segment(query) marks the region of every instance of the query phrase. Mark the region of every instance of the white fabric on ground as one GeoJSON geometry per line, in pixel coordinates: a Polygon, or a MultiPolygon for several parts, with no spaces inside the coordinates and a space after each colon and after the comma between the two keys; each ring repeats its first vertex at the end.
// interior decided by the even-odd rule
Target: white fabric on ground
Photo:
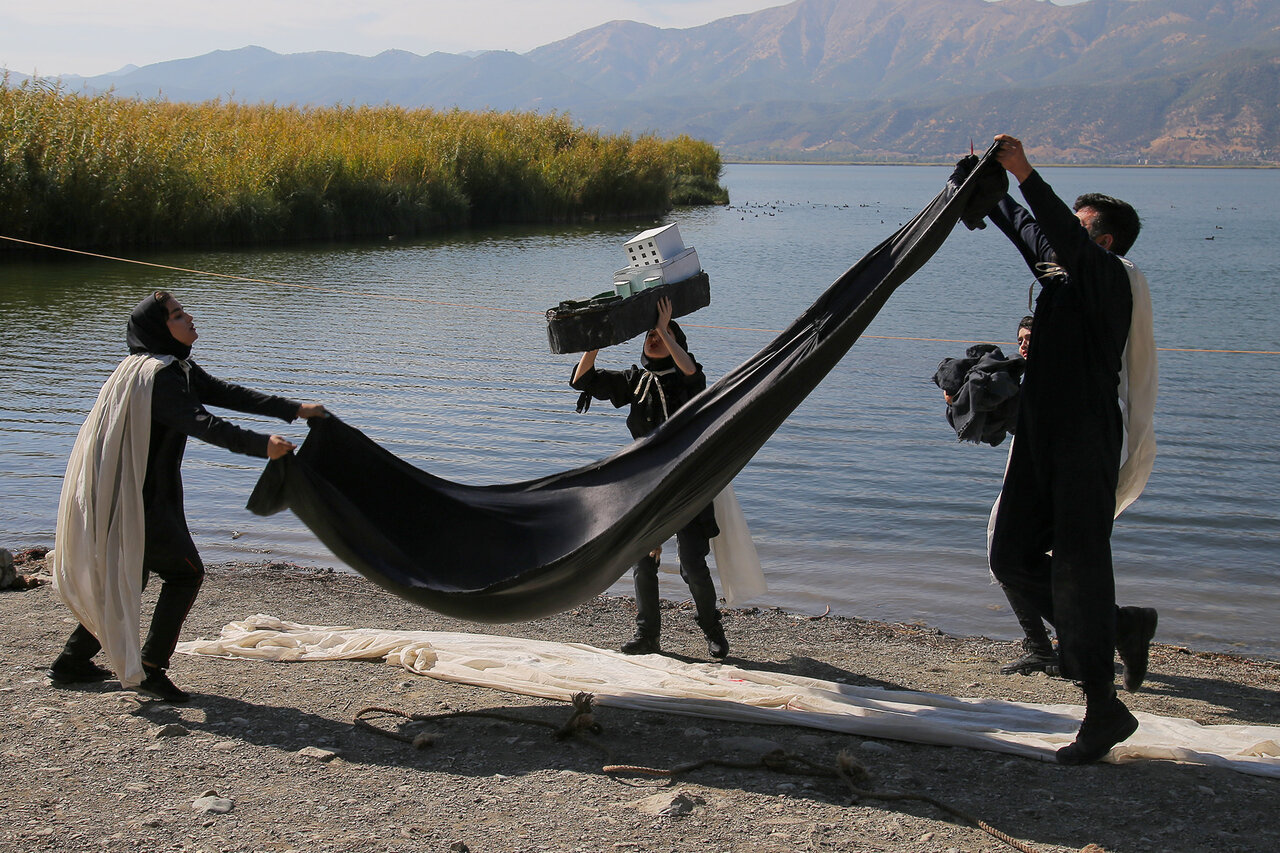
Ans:
{"type": "MultiPolygon", "coordinates": [[[[765,724],[787,724],[880,738],[983,749],[1053,762],[1056,749],[1074,740],[1084,709],[1076,705],[1040,705],[853,686],[780,673],[746,670],[722,664],[690,664],[659,655],[628,656],[583,645],[464,633],[401,631],[299,625],[262,614],[224,627],[220,639],[181,643],[177,649],[183,653],[280,661],[380,659],[432,678],[568,702],[575,692],[592,692],[601,705],[765,724]]],[[[1132,738],[1112,749],[1107,761],[1162,759],[1227,768],[1259,776],[1280,777],[1280,727],[1233,725],[1202,726],[1190,720],[1136,713],[1141,726],[1132,738]]]]}
{"type": "Polygon", "coordinates": [[[142,679],[139,631],[145,525],[142,491],[147,467],[151,420],[151,402],[155,373],[173,361],[174,357],[137,354],[126,357],[106,381],[72,448],[61,492],[53,553],[49,556],[55,591],[79,621],[98,639],[123,687],[135,687],[142,679]]]}

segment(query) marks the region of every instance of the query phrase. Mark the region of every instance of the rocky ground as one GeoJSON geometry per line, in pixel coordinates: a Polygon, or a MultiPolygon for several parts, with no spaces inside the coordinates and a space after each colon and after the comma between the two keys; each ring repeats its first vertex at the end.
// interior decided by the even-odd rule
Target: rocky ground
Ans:
{"type": "MultiPolygon", "coordinates": [[[[435,681],[377,662],[264,663],[178,656],[169,674],[194,696],[187,706],[144,701],[112,682],[69,689],[51,686],[44,670],[75,623],[46,584],[0,592],[0,613],[8,639],[0,648],[5,717],[0,742],[0,850],[11,851],[475,851],[969,851],[1274,851],[1280,848],[1280,782],[1229,771],[1152,761],[1073,768],[987,752],[882,741],[802,729],[598,709],[600,732],[588,740],[557,740],[553,731],[571,716],[567,705],[435,681]],[[777,747],[799,758],[800,767],[830,768],[844,749],[866,773],[859,786],[884,797],[853,796],[846,782],[828,776],[791,774],[758,766],[759,756],[777,747]],[[367,718],[390,733],[423,736],[423,749],[352,724],[357,713],[372,706],[412,715],[481,710],[497,716],[462,716],[411,727],[387,713],[367,718]],[[607,763],[669,768],[708,759],[718,760],[670,779],[619,777],[602,772],[607,763]],[[1009,836],[1008,843],[972,825],[971,816],[1009,836]]],[[[1080,701],[1075,688],[1055,678],[999,676],[998,665],[1016,652],[1012,643],[944,635],[926,627],[748,609],[725,611],[732,663],[866,685],[1043,702],[1080,701]]],[[[634,611],[629,599],[602,597],[553,618],[506,626],[474,626],[424,611],[347,574],[278,564],[212,567],[183,637],[215,637],[224,624],[260,612],[304,623],[428,630],[469,630],[614,646],[630,636],[634,611]]],[[[1280,724],[1280,664],[1157,645],[1146,690],[1124,699],[1134,709],[1217,723],[1280,724]]],[[[688,610],[672,603],[663,640],[668,654],[705,660],[705,646],[688,610]]],[[[39,577],[44,567],[37,558],[16,567],[20,575],[39,577]]]]}

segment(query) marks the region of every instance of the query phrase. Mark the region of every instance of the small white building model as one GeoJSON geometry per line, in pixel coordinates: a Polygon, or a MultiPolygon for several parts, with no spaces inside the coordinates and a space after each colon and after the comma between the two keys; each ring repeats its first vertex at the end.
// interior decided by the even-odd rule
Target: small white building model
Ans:
{"type": "Polygon", "coordinates": [[[624,247],[630,266],[618,271],[614,275],[615,281],[628,280],[633,293],[645,288],[647,279],[651,287],[654,276],[660,278],[660,283],[675,283],[689,278],[702,271],[695,248],[685,246],[675,223],[645,231],[625,242],[624,247]]]}

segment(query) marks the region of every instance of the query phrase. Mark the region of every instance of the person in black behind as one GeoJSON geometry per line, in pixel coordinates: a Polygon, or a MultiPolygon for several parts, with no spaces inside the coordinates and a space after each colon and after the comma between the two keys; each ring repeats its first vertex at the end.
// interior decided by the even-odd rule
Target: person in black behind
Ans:
{"type": "MultiPolygon", "coordinates": [[[[1042,618],[1031,601],[1015,589],[1001,585],[1013,613],[1024,633],[1022,643],[1023,655],[1001,666],[1000,673],[1007,675],[1019,674],[1028,675],[1034,672],[1043,672],[1052,676],[1060,674],[1059,658],[1042,618]]],[[[1029,315],[1022,317],[1017,330],[1019,354],[1024,360],[1028,359],[1034,316],[1029,315]]]]}
{"type": "MultiPolygon", "coordinates": [[[[572,375],[570,386],[582,392],[578,402],[578,412],[586,412],[592,398],[610,401],[616,408],[631,405],[626,422],[633,438],[640,438],[655,429],[691,398],[706,388],[707,381],[701,367],[688,351],[686,337],[678,324],[671,320],[672,304],[665,296],[658,301],[658,323],[647,333],[643,345],[641,366],[619,371],[598,369],[594,366],[598,350],[584,352],[572,375]]],[[[676,533],[681,575],[691,591],[696,609],[696,620],[706,636],[710,656],[722,660],[729,652],[717,605],[715,589],[706,560],[710,547],[709,540],[719,534],[712,505],[707,505],[690,524],[676,533]]],[[[626,654],[658,653],[661,624],[658,590],[658,574],[660,547],[641,559],[633,569],[637,609],[637,630],[635,636],[620,648],[626,654]]]]}
{"type": "Polygon", "coordinates": [[[1012,451],[995,520],[990,551],[991,569],[999,582],[1024,597],[1057,629],[1062,675],[1080,683],[1085,694],[1086,714],[1074,742],[1057,751],[1058,762],[1073,765],[1096,761],[1135,732],[1139,723],[1115,694],[1114,655],[1117,649],[1125,666],[1125,688],[1136,691],[1146,674],[1149,644],[1156,627],[1156,611],[1150,608],[1117,608],[1110,543],[1124,432],[1117,391],[1133,306],[1130,274],[1121,256],[1129,250],[1141,230],[1138,215],[1129,204],[1097,193],[1077,198],[1074,214],[1029,164],[1020,141],[1003,133],[996,137],[998,162],[1018,180],[1030,213],[1006,195],[990,216],[1040,276],[1042,288],[1036,300],[1034,326],[1012,451]]]}
{"type": "MultiPolygon", "coordinates": [[[[1014,587],[1000,585],[1013,613],[1024,633],[1021,645],[1023,652],[1019,657],[1001,666],[1000,673],[1007,675],[1019,674],[1028,675],[1034,672],[1043,672],[1052,676],[1060,674],[1059,659],[1044,622],[1032,601],[1014,587]]],[[[1033,316],[1027,315],[1020,320],[1017,332],[1019,357],[1024,364],[1029,354],[1033,316]]],[[[960,392],[952,393],[944,386],[941,391],[948,406],[948,419],[955,426],[951,408],[960,392]]],[[[1012,428],[1016,428],[1017,398],[1011,400],[1014,414],[1012,428]]],[[[942,367],[935,376],[935,382],[942,386],[947,384],[939,380],[942,367]]],[[[1016,371],[1019,381],[1025,366],[1018,366],[1016,371]]],[[[943,364],[961,361],[956,359],[946,359],[943,364]]],[[[1003,440],[1002,430],[997,436],[1003,440]]]]}
{"type": "MultiPolygon", "coordinates": [[[[214,378],[189,359],[192,345],[198,337],[192,315],[167,291],[159,291],[143,299],[131,312],[127,328],[127,343],[131,354],[172,355],[176,360],[156,373],[152,393],[150,439],[142,492],[145,521],[143,584],[152,573],[163,581],[142,653],[144,678],[137,691],[154,698],[172,702],[186,702],[190,696],[171,682],[166,673],[183,623],[201,588],[205,570],[186,523],[180,467],[189,435],[238,453],[275,460],[295,449],[293,444],[279,435],[265,435],[238,427],[206,411],[205,404],[292,421],[326,414],[322,404],[300,404],[281,397],[266,395],[214,378]]],[[[106,680],[112,673],[91,660],[102,649],[97,637],[79,624],[48,671],[52,681],[61,684],[106,680]]]]}

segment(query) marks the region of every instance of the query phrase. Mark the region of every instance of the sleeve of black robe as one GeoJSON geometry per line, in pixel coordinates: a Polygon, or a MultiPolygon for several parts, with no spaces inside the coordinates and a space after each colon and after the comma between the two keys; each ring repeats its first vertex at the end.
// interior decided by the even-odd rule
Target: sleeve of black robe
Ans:
{"type": "Polygon", "coordinates": [[[594,399],[608,400],[616,409],[634,403],[635,370],[618,371],[593,367],[569,383],[573,389],[590,394],[594,399]]]}
{"type": "Polygon", "coordinates": [[[1128,319],[1132,298],[1128,275],[1117,256],[1094,242],[1071,208],[1060,199],[1038,173],[1034,172],[1019,186],[1032,211],[1041,237],[1054,258],[1068,273],[1070,285],[1084,302],[1101,315],[1120,319],[1120,328],[1113,333],[1119,334],[1121,342],[1127,337],[1128,319]]]}
{"type": "Polygon", "coordinates": [[[1052,247],[1033,216],[1010,196],[1006,194],[989,216],[990,220],[1006,235],[1018,250],[1034,276],[1041,273],[1036,267],[1038,262],[1055,260],[1052,247]]]}
{"type": "Polygon", "coordinates": [[[292,421],[296,415],[299,404],[285,398],[262,394],[212,377],[192,361],[188,376],[177,363],[157,373],[152,405],[152,419],[175,431],[235,452],[260,458],[267,458],[268,435],[239,427],[209,412],[204,404],[292,421]]]}

